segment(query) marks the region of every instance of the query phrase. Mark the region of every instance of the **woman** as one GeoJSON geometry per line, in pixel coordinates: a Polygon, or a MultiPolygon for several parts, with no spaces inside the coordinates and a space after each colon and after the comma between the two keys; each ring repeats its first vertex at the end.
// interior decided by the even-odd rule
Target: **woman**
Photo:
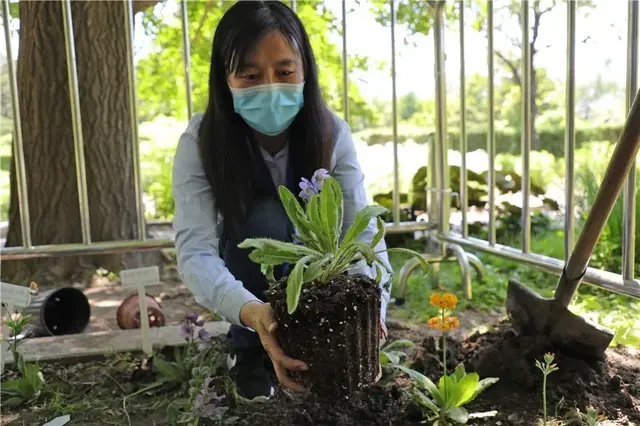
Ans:
{"type": "MultiPolygon", "coordinates": [[[[347,124],[329,111],[321,97],[315,60],[308,37],[301,22],[293,11],[279,1],[240,1],[230,8],[221,20],[214,35],[209,83],[209,103],[205,113],[194,116],[179,141],[173,167],[173,194],[176,206],[174,224],[180,274],[198,302],[219,314],[232,324],[228,337],[231,373],[241,394],[248,399],[271,396],[274,390],[265,353],[270,357],[278,382],[294,390],[304,390],[288,377],[287,370],[306,370],[306,365],[285,355],[275,337],[276,324],[269,304],[264,302],[267,283],[258,266],[248,258],[248,251],[236,246],[246,238],[268,237],[291,242],[292,228],[277,196],[276,187],[284,184],[297,194],[296,182],[323,167],[339,181],[344,193],[344,230],[353,223],[356,212],[367,204],[362,174],[347,124]]],[[[371,241],[376,230],[373,221],[361,239],[371,241]]],[[[361,272],[373,277],[375,272],[364,264],[349,273],[361,272]]],[[[389,293],[383,289],[382,330],[389,293]]],[[[386,248],[381,241],[378,250],[386,248]]]]}

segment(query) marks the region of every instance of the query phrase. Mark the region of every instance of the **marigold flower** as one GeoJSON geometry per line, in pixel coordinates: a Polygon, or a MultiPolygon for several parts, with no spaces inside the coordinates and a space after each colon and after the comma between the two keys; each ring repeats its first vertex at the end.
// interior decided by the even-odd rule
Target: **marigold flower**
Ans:
{"type": "Polygon", "coordinates": [[[431,305],[441,309],[454,309],[457,304],[457,298],[454,294],[447,292],[441,292],[439,293],[432,293],[430,296],[430,301],[431,305]]]}

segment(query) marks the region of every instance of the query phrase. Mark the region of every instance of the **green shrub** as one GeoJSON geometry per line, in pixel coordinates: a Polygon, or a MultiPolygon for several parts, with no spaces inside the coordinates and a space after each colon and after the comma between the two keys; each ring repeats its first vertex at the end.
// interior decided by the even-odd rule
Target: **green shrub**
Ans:
{"type": "MultiPolygon", "coordinates": [[[[622,124],[614,124],[607,126],[576,128],[576,149],[591,141],[598,140],[614,142],[618,139],[622,129],[622,124]]],[[[538,131],[540,139],[540,149],[559,157],[564,155],[565,128],[547,129],[543,128],[538,131]]],[[[519,154],[521,150],[521,137],[519,129],[506,128],[495,130],[496,149],[497,153],[519,154]]],[[[402,143],[410,139],[421,144],[433,141],[435,132],[433,128],[419,127],[407,125],[401,125],[399,129],[398,142],[402,143]]],[[[383,144],[392,140],[392,128],[375,128],[356,133],[354,136],[364,141],[369,145],[383,144]]],[[[467,128],[467,134],[468,152],[480,149],[487,150],[487,130],[483,128],[467,128]]],[[[459,149],[460,130],[452,127],[448,131],[449,148],[459,149]]]]}

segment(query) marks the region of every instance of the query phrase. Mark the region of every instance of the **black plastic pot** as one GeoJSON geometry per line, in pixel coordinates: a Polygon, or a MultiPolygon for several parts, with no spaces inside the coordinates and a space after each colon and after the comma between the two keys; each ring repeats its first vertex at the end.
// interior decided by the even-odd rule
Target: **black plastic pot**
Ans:
{"type": "Polygon", "coordinates": [[[89,301],[82,291],[71,287],[65,287],[66,288],[53,289],[45,291],[37,295],[27,309],[26,314],[31,316],[30,322],[33,328],[33,333],[37,336],[47,336],[76,334],[84,332],[89,324],[91,312],[89,301]]]}

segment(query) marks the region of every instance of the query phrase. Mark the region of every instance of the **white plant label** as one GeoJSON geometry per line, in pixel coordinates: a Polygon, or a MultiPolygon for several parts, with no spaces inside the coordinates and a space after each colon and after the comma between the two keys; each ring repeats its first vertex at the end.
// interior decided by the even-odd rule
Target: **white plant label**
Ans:
{"type": "Polygon", "coordinates": [[[6,305],[7,307],[11,305],[19,307],[25,307],[29,305],[31,301],[31,290],[26,286],[22,286],[1,282],[0,293],[0,302],[6,305]]]}
{"type": "Polygon", "coordinates": [[[120,271],[120,280],[122,288],[137,288],[138,292],[139,309],[140,313],[140,328],[143,352],[149,356],[152,356],[152,346],[150,338],[150,332],[146,292],[144,287],[160,284],[159,269],[157,266],[147,267],[120,271]]]}
{"type": "MultiPolygon", "coordinates": [[[[0,303],[6,306],[6,313],[9,318],[15,313],[15,307],[22,308],[27,307],[31,302],[32,295],[29,287],[0,282],[0,303]]],[[[4,368],[6,356],[9,354],[9,346],[4,336],[0,336],[0,376],[4,368]]],[[[8,326],[3,328],[7,330],[8,326]]]]}
{"type": "Polygon", "coordinates": [[[48,422],[41,426],[62,426],[67,424],[70,420],[70,415],[65,415],[56,418],[48,422]]]}
{"type": "Polygon", "coordinates": [[[153,266],[149,267],[146,267],[121,271],[120,278],[121,286],[125,288],[137,288],[140,286],[147,287],[145,286],[157,285],[160,283],[159,270],[158,266],[153,266]]]}

